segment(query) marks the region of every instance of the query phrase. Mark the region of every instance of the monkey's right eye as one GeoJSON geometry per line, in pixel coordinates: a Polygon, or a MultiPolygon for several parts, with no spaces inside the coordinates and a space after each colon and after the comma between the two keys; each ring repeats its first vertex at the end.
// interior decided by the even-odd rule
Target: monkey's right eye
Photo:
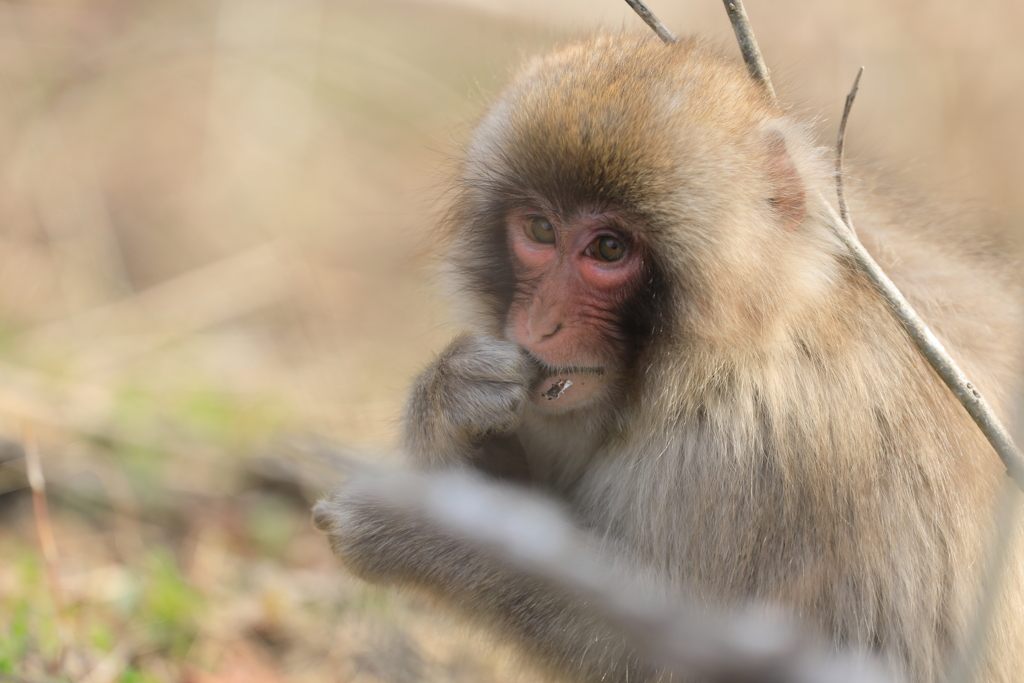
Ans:
{"type": "Polygon", "coordinates": [[[530,226],[530,232],[533,238],[538,242],[546,244],[553,244],[555,241],[555,235],[553,227],[547,219],[538,216],[531,219],[530,226]]]}

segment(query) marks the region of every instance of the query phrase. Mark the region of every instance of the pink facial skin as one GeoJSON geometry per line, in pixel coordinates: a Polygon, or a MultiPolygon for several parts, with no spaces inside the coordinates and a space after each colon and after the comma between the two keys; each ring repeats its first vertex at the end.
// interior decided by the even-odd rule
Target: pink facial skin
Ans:
{"type": "Polygon", "coordinates": [[[522,211],[512,215],[508,222],[508,235],[517,275],[517,292],[508,314],[506,334],[548,368],[532,391],[534,405],[548,412],[560,412],[586,403],[606,386],[611,373],[621,366],[624,347],[620,325],[622,307],[640,279],[643,263],[641,247],[627,229],[607,214],[595,214],[563,221],[541,211],[522,211]]]}

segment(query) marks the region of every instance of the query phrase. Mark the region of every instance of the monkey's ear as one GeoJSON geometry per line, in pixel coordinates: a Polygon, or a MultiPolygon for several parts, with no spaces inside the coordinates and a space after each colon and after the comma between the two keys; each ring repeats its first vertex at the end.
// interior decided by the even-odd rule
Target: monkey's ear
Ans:
{"type": "Polygon", "coordinates": [[[802,222],[806,212],[806,201],[803,183],[795,165],[787,150],[783,134],[777,130],[770,130],[764,135],[768,153],[767,174],[771,194],[768,200],[772,212],[781,226],[788,230],[796,230],[802,222]]]}

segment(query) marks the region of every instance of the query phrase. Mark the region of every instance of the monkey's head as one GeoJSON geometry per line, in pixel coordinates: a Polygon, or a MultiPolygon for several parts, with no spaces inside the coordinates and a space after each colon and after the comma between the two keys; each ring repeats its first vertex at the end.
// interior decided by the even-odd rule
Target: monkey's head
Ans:
{"type": "Polygon", "coordinates": [[[489,333],[516,341],[538,361],[535,406],[555,412],[585,405],[638,385],[656,386],[658,377],[643,377],[645,368],[670,367],[700,356],[701,345],[729,344],[757,354],[785,341],[788,321],[815,302],[832,277],[829,237],[808,219],[806,178],[820,175],[799,170],[817,162],[805,136],[771,103],[746,71],[693,40],[666,46],[653,38],[601,37],[554,52],[527,65],[482,120],[467,153],[452,218],[453,234],[450,255],[459,282],[475,304],[489,333]]]}

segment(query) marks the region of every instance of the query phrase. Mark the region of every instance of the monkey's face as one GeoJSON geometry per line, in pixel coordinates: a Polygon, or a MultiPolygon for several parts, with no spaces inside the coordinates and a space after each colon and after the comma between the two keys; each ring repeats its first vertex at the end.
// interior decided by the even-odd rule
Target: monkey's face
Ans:
{"type": "Polygon", "coordinates": [[[507,220],[508,242],[517,284],[506,322],[506,335],[529,352],[541,365],[540,377],[532,389],[533,404],[545,411],[558,412],[592,403],[624,368],[629,340],[623,329],[624,309],[636,289],[643,267],[643,243],[625,224],[609,214],[586,214],[564,218],[537,210],[516,211],[507,220]]]}

